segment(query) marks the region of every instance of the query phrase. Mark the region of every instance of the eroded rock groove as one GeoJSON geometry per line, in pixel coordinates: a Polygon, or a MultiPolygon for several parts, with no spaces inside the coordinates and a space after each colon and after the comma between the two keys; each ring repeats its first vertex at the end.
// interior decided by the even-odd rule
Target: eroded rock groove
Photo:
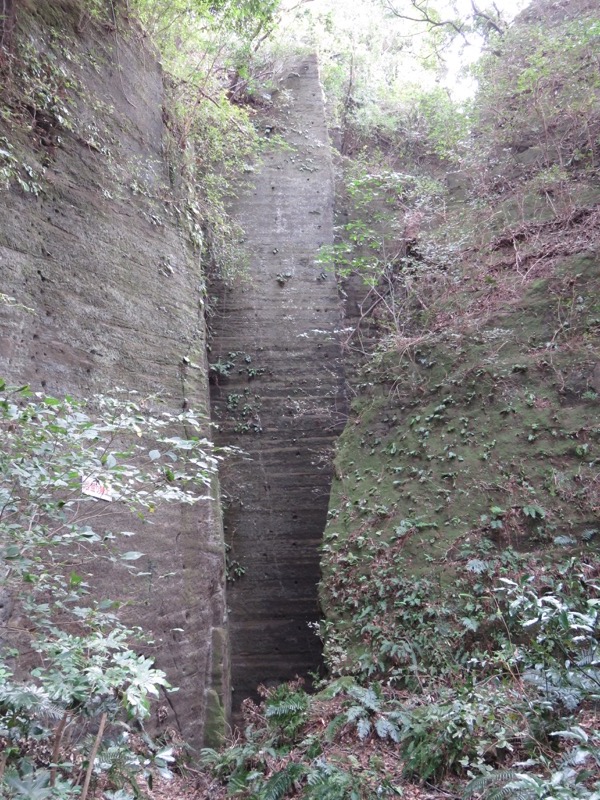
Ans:
{"type": "Polygon", "coordinates": [[[212,406],[220,443],[239,445],[249,457],[228,468],[222,476],[231,577],[236,578],[228,590],[235,709],[261,683],[280,682],[319,668],[320,644],[309,624],[318,618],[319,541],[325,524],[330,482],[330,450],[343,416],[341,361],[337,332],[341,314],[335,282],[315,261],[319,248],[333,241],[333,186],[330,153],[316,58],[310,57],[290,69],[285,84],[287,102],[270,113],[265,128],[267,134],[278,133],[288,146],[272,144],[253,178],[252,186],[238,201],[233,212],[245,230],[249,279],[242,285],[220,289],[220,304],[213,320],[213,341],[210,359],[213,364],[212,406]]]}

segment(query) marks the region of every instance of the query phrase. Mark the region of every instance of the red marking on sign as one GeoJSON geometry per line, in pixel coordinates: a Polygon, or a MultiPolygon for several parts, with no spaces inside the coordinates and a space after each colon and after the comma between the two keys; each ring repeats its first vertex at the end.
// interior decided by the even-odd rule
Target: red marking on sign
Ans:
{"type": "Polygon", "coordinates": [[[110,489],[102,484],[101,482],[94,478],[84,478],[82,481],[82,493],[97,499],[108,501],[112,501],[112,494],[110,489]]]}

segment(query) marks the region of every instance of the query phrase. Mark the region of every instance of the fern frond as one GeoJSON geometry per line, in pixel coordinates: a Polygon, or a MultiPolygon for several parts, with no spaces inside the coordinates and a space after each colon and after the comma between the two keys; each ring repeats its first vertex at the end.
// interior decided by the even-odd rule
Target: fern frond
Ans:
{"type": "Polygon", "coordinates": [[[247,779],[251,772],[247,769],[242,769],[238,769],[232,774],[227,782],[228,794],[235,794],[244,791],[247,787],[247,779]]]}
{"type": "Polygon", "coordinates": [[[307,775],[307,788],[303,796],[307,800],[347,800],[351,797],[358,797],[353,788],[356,782],[356,778],[347,772],[332,765],[321,759],[307,775]]]}
{"type": "Polygon", "coordinates": [[[129,768],[135,768],[138,762],[136,756],[127,746],[111,744],[99,751],[97,758],[97,765],[101,771],[121,772],[129,768]]]}
{"type": "Polygon", "coordinates": [[[252,758],[256,753],[255,749],[247,745],[243,746],[236,746],[228,748],[220,752],[210,748],[203,748],[200,752],[200,762],[202,766],[206,767],[219,778],[223,779],[228,778],[230,779],[243,768],[248,759],[252,758]]]}
{"type": "Polygon", "coordinates": [[[261,790],[258,796],[261,800],[281,800],[297,780],[306,773],[306,768],[301,764],[294,762],[290,762],[284,769],[276,773],[270,778],[265,786],[261,790]]]}
{"type": "Polygon", "coordinates": [[[354,705],[356,706],[352,706],[346,710],[346,718],[348,722],[355,722],[361,718],[365,715],[365,708],[359,705],[354,705]]]}
{"type": "Polygon", "coordinates": [[[221,755],[217,751],[212,748],[204,748],[200,750],[200,763],[204,766],[211,766],[220,760],[221,755]]]}
{"type": "Polygon", "coordinates": [[[374,712],[379,710],[381,705],[380,699],[374,690],[371,688],[366,689],[360,686],[356,685],[350,687],[348,690],[348,694],[360,703],[364,708],[374,712]]]}
{"type": "Polygon", "coordinates": [[[600,665],[600,649],[597,647],[591,647],[581,653],[577,660],[577,665],[582,667],[589,666],[595,666],[600,665]]]}
{"type": "Polygon", "coordinates": [[[371,731],[372,727],[371,723],[368,719],[364,718],[359,719],[357,723],[357,730],[358,736],[361,741],[365,740],[369,735],[371,731]]]}
{"type": "Polygon", "coordinates": [[[0,691],[0,708],[4,705],[9,711],[25,712],[31,716],[56,720],[61,719],[66,710],[52,701],[46,691],[35,685],[5,684],[0,691]]]}
{"type": "Polygon", "coordinates": [[[506,783],[513,780],[520,775],[513,769],[506,769],[479,776],[468,783],[462,795],[465,800],[473,795],[484,791],[489,787],[499,783],[506,783]]]}
{"type": "Polygon", "coordinates": [[[375,721],[375,729],[379,738],[384,739],[389,738],[396,743],[399,743],[401,739],[401,734],[399,729],[388,717],[378,717],[375,721]]]}
{"type": "Polygon", "coordinates": [[[507,800],[507,798],[511,798],[511,800],[531,800],[531,796],[530,792],[517,789],[517,788],[510,783],[504,786],[492,789],[486,797],[486,800],[507,800]]]}
{"type": "Polygon", "coordinates": [[[333,718],[327,727],[324,736],[326,742],[331,743],[335,738],[338,733],[344,726],[347,722],[346,714],[342,713],[333,718]]]}
{"type": "Polygon", "coordinates": [[[275,703],[268,704],[265,710],[265,714],[266,718],[291,716],[305,710],[307,703],[305,698],[291,696],[293,697],[286,698],[275,703]]]}
{"type": "Polygon", "coordinates": [[[350,689],[357,686],[355,679],[351,676],[346,675],[338,678],[327,685],[322,691],[317,694],[317,698],[326,700],[331,699],[344,692],[349,692],[350,689]]]}

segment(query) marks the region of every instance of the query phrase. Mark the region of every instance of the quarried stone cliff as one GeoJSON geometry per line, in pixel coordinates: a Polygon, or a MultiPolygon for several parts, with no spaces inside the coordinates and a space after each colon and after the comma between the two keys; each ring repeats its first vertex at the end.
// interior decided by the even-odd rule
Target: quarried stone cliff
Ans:
{"type": "Polygon", "coordinates": [[[265,137],[273,139],[248,191],[237,201],[234,212],[245,231],[245,244],[248,256],[246,281],[231,288],[221,286],[219,307],[213,318],[212,365],[212,395],[214,418],[220,427],[218,441],[239,446],[246,454],[222,476],[231,586],[228,595],[232,649],[233,704],[236,709],[245,697],[254,696],[257,684],[282,682],[320,667],[320,644],[311,626],[319,617],[316,587],[319,577],[318,547],[326,518],[330,481],[330,450],[344,415],[339,338],[340,309],[335,280],[315,262],[320,246],[333,243],[333,188],[329,146],[316,58],[310,57],[290,68],[281,95],[286,99],[264,116],[265,137]]]}
{"type": "MultiPolygon", "coordinates": [[[[97,393],[112,395],[118,387],[145,395],[158,393],[173,412],[190,406],[207,413],[208,402],[202,274],[198,256],[184,231],[185,205],[171,184],[165,153],[163,76],[155,53],[146,46],[141,30],[120,24],[114,32],[96,28],[78,12],[76,3],[42,3],[21,7],[11,39],[16,49],[11,56],[4,50],[0,124],[0,256],[1,292],[14,301],[0,304],[0,375],[14,383],[29,383],[33,390],[88,398],[97,393]]],[[[149,524],[137,523],[134,548],[146,554],[137,563],[145,577],[132,580],[103,566],[96,577],[108,595],[128,602],[130,619],[147,630],[155,641],[149,650],[180,691],[163,697],[160,721],[177,727],[195,745],[218,738],[224,728],[228,702],[227,636],[225,631],[224,556],[217,486],[213,498],[188,508],[168,508],[149,524]]]]}

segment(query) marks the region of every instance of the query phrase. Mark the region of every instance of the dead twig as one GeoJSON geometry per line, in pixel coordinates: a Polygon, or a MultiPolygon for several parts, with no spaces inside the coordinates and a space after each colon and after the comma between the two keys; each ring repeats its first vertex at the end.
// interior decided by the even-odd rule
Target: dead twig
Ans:
{"type": "Polygon", "coordinates": [[[50,786],[55,786],[57,767],[56,767],[58,760],[63,736],[69,717],[69,711],[65,711],[56,731],[51,760],[50,786]]]}
{"type": "Polygon", "coordinates": [[[101,716],[99,728],[90,754],[83,787],[80,800],[86,800],[91,780],[93,769],[95,759],[102,740],[107,720],[107,714],[105,711],[101,716]]]}

